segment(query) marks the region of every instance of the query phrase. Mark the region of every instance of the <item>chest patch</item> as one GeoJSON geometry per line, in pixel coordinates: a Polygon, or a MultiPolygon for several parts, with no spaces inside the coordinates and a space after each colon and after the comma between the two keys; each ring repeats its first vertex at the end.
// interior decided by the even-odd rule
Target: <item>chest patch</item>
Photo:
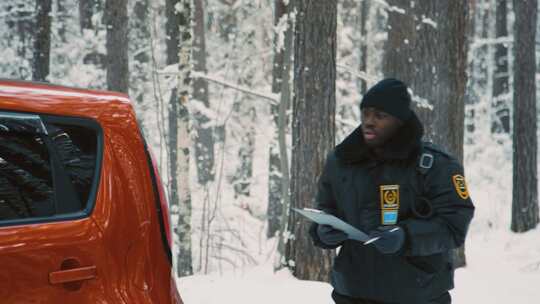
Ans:
{"type": "Polygon", "coordinates": [[[399,189],[399,185],[381,185],[380,188],[381,219],[382,225],[395,225],[398,220],[398,214],[400,203],[399,189]]]}
{"type": "Polygon", "coordinates": [[[469,198],[469,194],[465,179],[463,176],[458,174],[459,175],[453,175],[452,178],[453,183],[456,191],[459,196],[463,199],[465,199],[469,198]]]}

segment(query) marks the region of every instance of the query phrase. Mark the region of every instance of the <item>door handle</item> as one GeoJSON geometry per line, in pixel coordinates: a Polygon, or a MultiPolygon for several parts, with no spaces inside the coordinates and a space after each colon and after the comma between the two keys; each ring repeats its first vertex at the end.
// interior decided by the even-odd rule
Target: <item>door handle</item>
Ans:
{"type": "Polygon", "coordinates": [[[60,284],[80,281],[94,279],[97,275],[96,266],[87,266],[83,267],[79,267],[65,270],[56,271],[49,273],[49,282],[52,284],[60,284]]]}

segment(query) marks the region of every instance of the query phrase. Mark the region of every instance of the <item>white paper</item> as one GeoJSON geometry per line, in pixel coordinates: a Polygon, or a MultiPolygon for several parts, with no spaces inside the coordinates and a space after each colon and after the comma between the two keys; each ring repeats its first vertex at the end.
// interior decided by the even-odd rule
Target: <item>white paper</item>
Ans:
{"type": "Polygon", "coordinates": [[[343,231],[348,235],[349,239],[351,239],[363,242],[372,242],[376,239],[370,239],[368,235],[360,230],[333,215],[324,212],[320,210],[307,208],[301,209],[293,208],[293,210],[307,218],[319,224],[329,225],[336,229],[343,231]]]}

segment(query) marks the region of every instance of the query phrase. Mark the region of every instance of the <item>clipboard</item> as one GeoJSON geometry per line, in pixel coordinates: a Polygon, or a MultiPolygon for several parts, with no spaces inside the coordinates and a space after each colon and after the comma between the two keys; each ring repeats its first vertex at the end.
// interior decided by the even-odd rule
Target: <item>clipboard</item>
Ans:
{"type": "Polygon", "coordinates": [[[364,242],[365,245],[376,241],[379,237],[374,238],[370,238],[367,234],[353,226],[342,220],[333,215],[329,214],[317,209],[305,208],[303,209],[291,208],[296,212],[314,222],[324,225],[329,225],[336,229],[343,231],[348,235],[349,239],[351,239],[359,241],[364,242]]]}

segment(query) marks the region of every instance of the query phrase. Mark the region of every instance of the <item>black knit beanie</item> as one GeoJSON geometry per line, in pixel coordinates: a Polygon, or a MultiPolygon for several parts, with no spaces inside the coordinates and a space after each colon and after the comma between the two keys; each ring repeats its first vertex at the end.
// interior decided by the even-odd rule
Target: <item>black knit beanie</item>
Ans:
{"type": "Polygon", "coordinates": [[[369,89],[363,97],[360,106],[361,109],[368,107],[372,107],[387,113],[403,121],[407,121],[411,116],[412,112],[410,108],[411,98],[407,90],[407,86],[402,81],[391,78],[382,80],[369,89]]]}

